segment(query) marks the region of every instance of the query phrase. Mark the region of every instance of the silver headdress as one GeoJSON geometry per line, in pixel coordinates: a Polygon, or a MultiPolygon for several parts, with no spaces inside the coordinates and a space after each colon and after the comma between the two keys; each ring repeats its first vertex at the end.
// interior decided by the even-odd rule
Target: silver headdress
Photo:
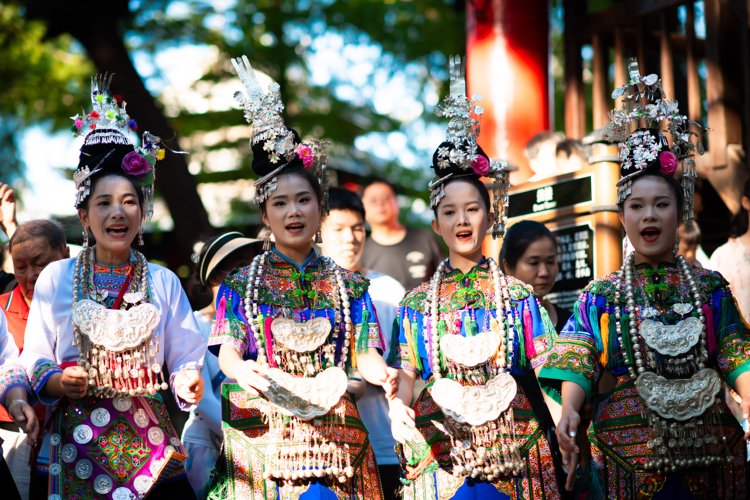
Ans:
{"type": "MultiPolygon", "coordinates": [[[[259,205],[268,198],[278,186],[277,178],[282,169],[296,162],[305,168],[313,168],[325,195],[327,191],[327,181],[325,144],[314,141],[302,142],[294,130],[286,126],[281,115],[284,108],[278,83],[271,81],[266,91],[263,90],[247,57],[232,59],[232,64],[244,86],[245,92],[238,91],[233,95],[243,109],[246,120],[253,128],[252,136],[249,142],[253,153],[253,169],[260,177],[255,183],[256,192],[255,200],[259,205]]],[[[320,201],[325,205],[325,199],[320,201]]]]}
{"type": "Polygon", "coordinates": [[[113,75],[103,74],[91,79],[91,112],[74,115],[72,131],[76,138],[85,134],[79,165],[73,176],[76,189],[75,207],[80,208],[91,192],[91,177],[101,171],[110,168],[117,168],[132,178],[135,183],[141,187],[144,195],[144,219],[149,220],[153,214],[153,189],[155,177],[155,163],[163,158],[165,153],[160,138],[148,132],[144,132],[140,146],[136,147],[130,139],[129,134],[138,130],[137,122],[127,114],[125,102],[119,97],[111,94],[110,85],[113,75]]]}
{"type": "Polygon", "coordinates": [[[510,166],[506,161],[490,160],[476,141],[480,131],[480,118],[484,110],[478,103],[482,97],[473,95],[470,100],[466,95],[465,67],[461,56],[451,56],[449,60],[450,94],[436,108],[436,115],[449,118],[445,139],[438,147],[433,156],[433,166],[436,176],[429,184],[431,208],[436,208],[445,195],[445,183],[451,179],[468,176],[479,178],[489,176],[492,180],[491,186],[493,200],[492,208],[496,216],[491,233],[494,238],[502,237],[506,228],[510,166]]]}
{"type": "Polygon", "coordinates": [[[693,219],[693,199],[696,174],[694,154],[703,154],[702,136],[705,132],[704,126],[679,113],[678,101],[667,99],[657,74],[640,75],[637,60],[631,59],[628,66],[629,82],[612,92],[612,99],[622,99],[623,107],[611,111],[611,121],[605,129],[605,138],[618,144],[621,167],[621,177],[617,184],[618,190],[618,203],[623,202],[631,193],[633,180],[647,171],[657,171],[666,176],[673,176],[676,172],[678,165],[682,164],[682,185],[684,196],[683,216],[687,222],[693,219]]]}

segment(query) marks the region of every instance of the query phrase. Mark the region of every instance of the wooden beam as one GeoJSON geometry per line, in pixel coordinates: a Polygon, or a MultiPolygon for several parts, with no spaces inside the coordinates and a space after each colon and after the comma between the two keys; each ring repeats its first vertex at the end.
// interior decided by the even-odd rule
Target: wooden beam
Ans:
{"type": "Polygon", "coordinates": [[[669,99],[675,99],[674,74],[674,67],[669,33],[666,16],[666,14],[663,10],[660,14],[660,31],[659,35],[660,45],[660,72],[664,91],[669,99]]]}
{"type": "Polygon", "coordinates": [[[604,127],[609,121],[609,112],[611,105],[608,78],[608,46],[604,43],[602,35],[597,34],[592,38],[593,58],[593,65],[592,69],[593,77],[592,93],[593,105],[593,126],[594,130],[604,127]]]}
{"type": "Polygon", "coordinates": [[[565,132],[568,137],[579,138],[584,136],[586,132],[585,98],[582,77],[583,69],[581,52],[582,42],[576,30],[570,28],[575,24],[575,20],[586,14],[586,0],[563,0],[565,26],[564,39],[564,57],[565,61],[564,74],[566,86],[565,99],[565,132]]]}
{"type": "Polygon", "coordinates": [[[626,49],[625,45],[623,32],[621,26],[614,29],[614,86],[615,88],[623,86],[627,82],[626,67],[626,63],[627,57],[625,53],[626,49]]]}
{"type": "Polygon", "coordinates": [[[687,10],[686,21],[686,61],[687,83],[687,93],[688,97],[687,108],[687,114],[690,119],[694,121],[700,121],[702,104],[701,102],[700,79],[698,72],[698,60],[695,48],[695,34],[694,25],[695,21],[694,8],[692,2],[686,5],[687,10]]]}

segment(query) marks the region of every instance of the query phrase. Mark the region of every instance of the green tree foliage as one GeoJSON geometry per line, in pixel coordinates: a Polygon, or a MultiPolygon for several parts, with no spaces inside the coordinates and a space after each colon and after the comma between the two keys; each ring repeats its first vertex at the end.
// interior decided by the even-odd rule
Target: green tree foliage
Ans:
{"type": "Polygon", "coordinates": [[[4,160],[0,164],[0,178],[6,182],[22,173],[22,168],[18,154],[16,134],[26,126],[43,123],[59,130],[70,125],[70,116],[76,102],[81,102],[87,91],[85,84],[93,69],[92,65],[70,37],[65,36],[50,40],[45,40],[46,25],[37,21],[29,21],[24,18],[22,9],[18,5],[3,3],[0,7],[0,79],[3,83],[3,89],[0,93],[0,154],[4,160]]]}

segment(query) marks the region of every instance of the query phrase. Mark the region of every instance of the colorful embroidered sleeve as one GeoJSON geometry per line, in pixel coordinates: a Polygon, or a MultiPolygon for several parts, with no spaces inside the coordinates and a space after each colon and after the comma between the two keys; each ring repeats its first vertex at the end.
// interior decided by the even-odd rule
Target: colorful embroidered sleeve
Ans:
{"type": "Polygon", "coordinates": [[[709,358],[715,358],[719,369],[726,382],[733,388],[737,378],[741,374],[750,370],[750,339],[747,328],[743,322],[732,294],[726,285],[712,292],[710,299],[710,308],[707,303],[703,308],[709,330],[707,330],[709,358]]]}
{"type": "Polygon", "coordinates": [[[539,375],[539,381],[542,388],[554,399],[560,402],[560,390],[563,381],[572,381],[583,388],[588,398],[591,394],[592,382],[597,380],[601,372],[600,353],[604,350],[600,330],[600,319],[607,306],[604,297],[585,291],[574,307],[574,315],[557,338],[552,347],[545,356],[545,363],[539,375]]]}
{"type": "Polygon", "coordinates": [[[8,391],[15,387],[23,387],[33,400],[33,394],[25,371],[22,366],[18,363],[18,357],[19,353],[14,341],[7,330],[7,326],[4,314],[0,313],[0,403],[5,404],[5,399],[8,391]]]}
{"type": "Polygon", "coordinates": [[[238,293],[226,284],[222,284],[217,295],[216,316],[209,339],[209,347],[214,354],[218,355],[219,347],[223,344],[228,344],[237,348],[243,353],[247,353],[248,347],[249,330],[245,315],[243,301],[238,293]]]}
{"type": "Polygon", "coordinates": [[[399,309],[398,316],[393,328],[398,330],[398,347],[397,354],[391,357],[390,361],[392,366],[420,374],[426,380],[431,373],[424,344],[424,339],[422,332],[424,321],[424,316],[419,312],[407,306],[402,305],[399,309]]]}
{"type": "Polygon", "coordinates": [[[351,318],[354,332],[354,340],[357,353],[364,353],[370,348],[379,349],[382,353],[385,347],[381,334],[381,330],[375,310],[368,292],[364,292],[359,298],[351,298],[350,301],[351,318]]]}
{"type": "Polygon", "coordinates": [[[556,332],[547,312],[543,307],[539,307],[539,304],[535,296],[530,294],[525,299],[518,301],[514,317],[520,319],[516,324],[518,337],[516,341],[518,347],[515,351],[517,355],[514,360],[514,365],[521,369],[530,364],[533,369],[543,365],[556,337],[556,332]]]}

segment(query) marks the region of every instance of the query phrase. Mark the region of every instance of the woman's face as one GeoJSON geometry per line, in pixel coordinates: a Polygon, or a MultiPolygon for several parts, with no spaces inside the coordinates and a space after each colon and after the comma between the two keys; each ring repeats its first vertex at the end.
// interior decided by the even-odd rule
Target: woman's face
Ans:
{"type": "Polygon", "coordinates": [[[558,267],[555,241],[547,237],[541,237],[530,244],[518,260],[514,268],[512,268],[506,265],[509,274],[532,286],[536,295],[540,298],[545,297],[551,290],[555,283],[558,272],[558,267]]]}
{"type": "Polygon", "coordinates": [[[265,208],[262,215],[263,221],[271,230],[277,249],[287,255],[300,252],[307,253],[311,247],[312,239],[320,227],[321,213],[318,198],[307,180],[298,175],[291,174],[278,177],[278,186],[266,201],[265,208]]]}
{"type": "Polygon", "coordinates": [[[140,229],[142,218],[142,213],[136,189],[131,181],[121,176],[115,175],[111,175],[97,179],[88,201],[87,208],[79,210],[79,218],[84,228],[90,230],[93,235],[97,245],[97,250],[119,255],[129,255],[131,245],[140,229]]]}
{"type": "Polygon", "coordinates": [[[636,262],[645,262],[655,264],[662,262],[670,262],[674,260],[673,251],[675,245],[678,222],[678,208],[675,194],[664,178],[649,175],[637,179],[633,182],[630,196],[624,202],[619,217],[628,237],[633,245],[636,253],[636,262]]]}
{"type": "Polygon", "coordinates": [[[477,255],[481,258],[482,246],[487,232],[493,221],[493,217],[489,212],[476,187],[469,183],[462,181],[454,181],[445,186],[445,196],[440,202],[437,208],[436,217],[432,224],[434,230],[445,242],[451,253],[451,257],[455,255],[475,260],[477,255]]]}

